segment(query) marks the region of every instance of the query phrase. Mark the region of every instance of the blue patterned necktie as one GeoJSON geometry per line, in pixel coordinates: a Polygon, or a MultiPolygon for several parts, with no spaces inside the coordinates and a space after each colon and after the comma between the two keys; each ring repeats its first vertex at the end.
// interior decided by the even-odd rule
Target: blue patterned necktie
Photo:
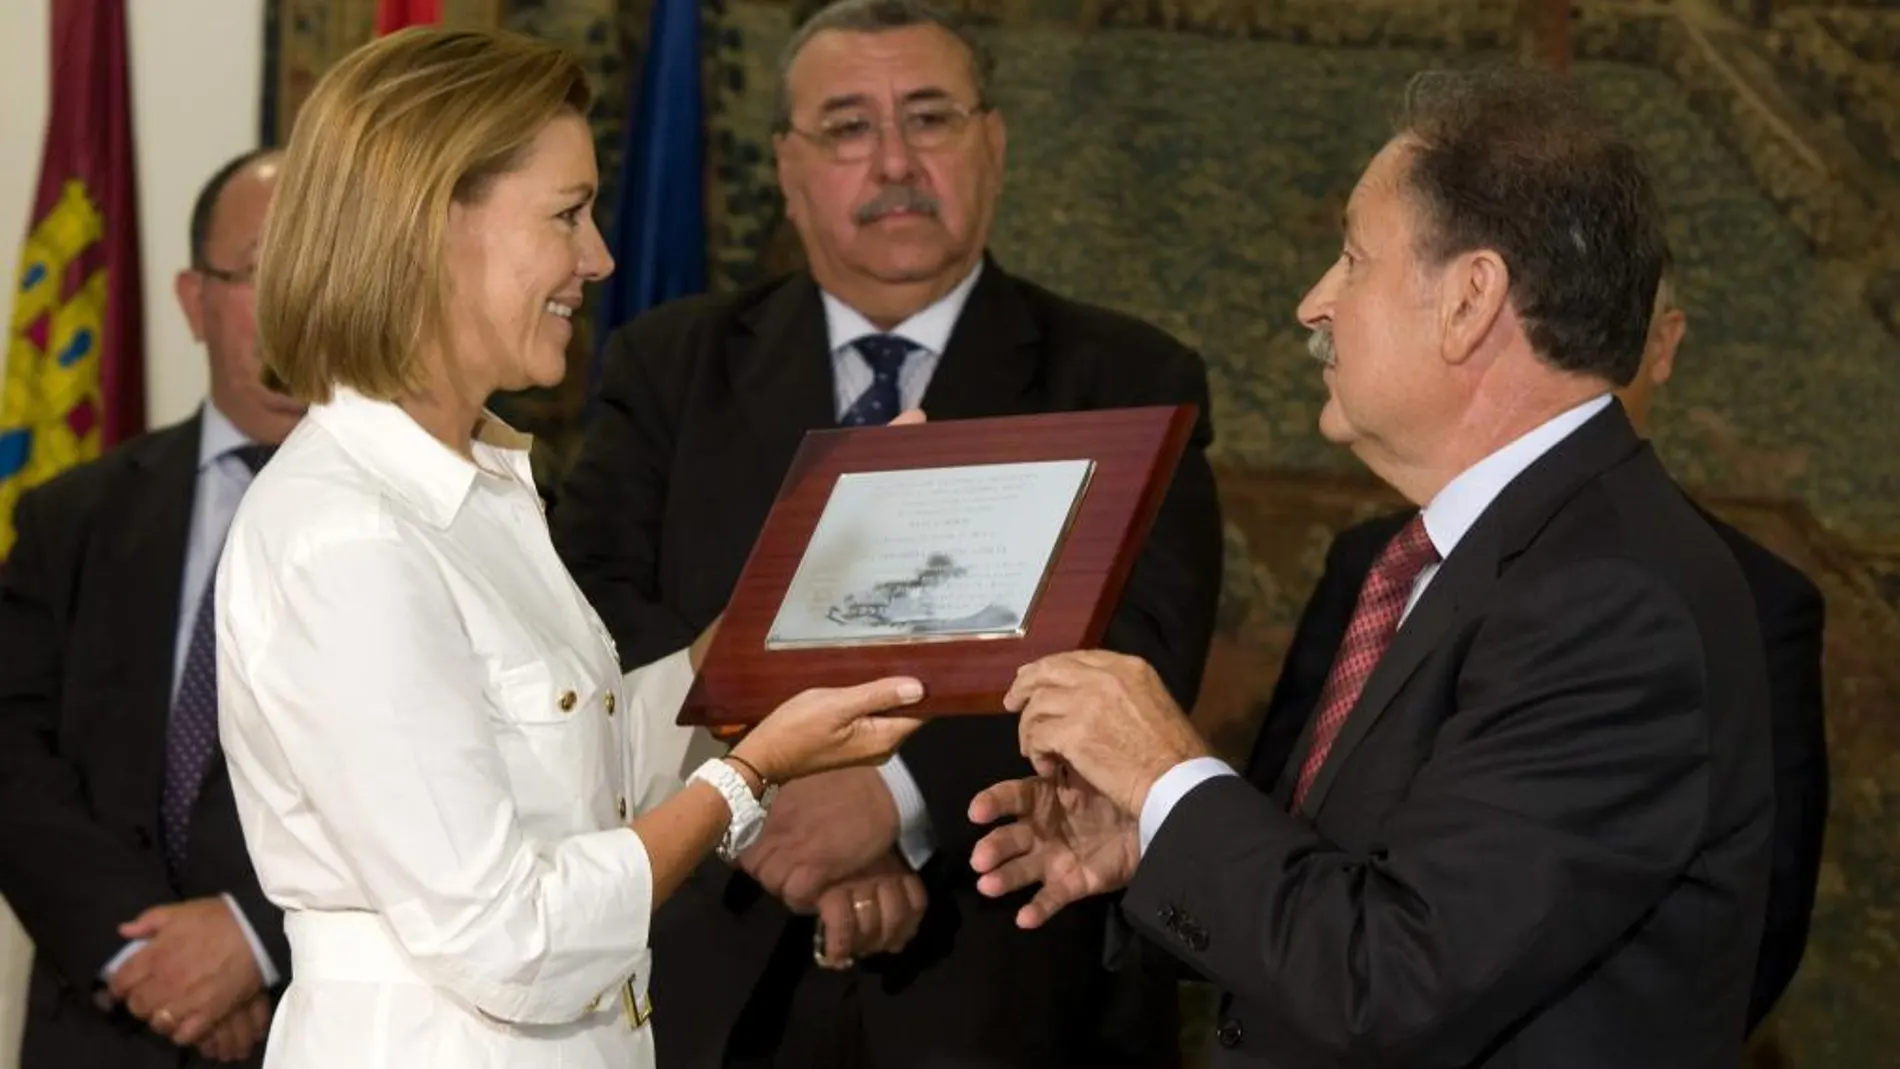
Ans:
{"type": "MultiPolygon", "coordinates": [[[[207,769],[218,748],[214,599],[216,565],[205,583],[168,727],[161,807],[161,839],[166,863],[175,884],[184,864],[190,817],[207,769]]],[[[236,456],[255,475],[269,458],[275,447],[248,444],[229,451],[224,456],[236,456]]]]}
{"type": "Polygon", "coordinates": [[[861,337],[852,344],[873,371],[873,381],[845,412],[839,422],[841,426],[883,425],[899,415],[902,405],[899,378],[906,359],[923,346],[896,335],[880,334],[861,337]]]}

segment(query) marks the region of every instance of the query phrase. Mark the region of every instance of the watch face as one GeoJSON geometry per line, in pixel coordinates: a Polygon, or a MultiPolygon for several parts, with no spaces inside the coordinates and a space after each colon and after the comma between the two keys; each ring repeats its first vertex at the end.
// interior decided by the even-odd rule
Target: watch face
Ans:
{"type": "Polygon", "coordinates": [[[763,829],[764,821],[761,816],[755,816],[751,819],[742,820],[733,830],[731,851],[734,856],[744,853],[759,837],[763,829]]]}

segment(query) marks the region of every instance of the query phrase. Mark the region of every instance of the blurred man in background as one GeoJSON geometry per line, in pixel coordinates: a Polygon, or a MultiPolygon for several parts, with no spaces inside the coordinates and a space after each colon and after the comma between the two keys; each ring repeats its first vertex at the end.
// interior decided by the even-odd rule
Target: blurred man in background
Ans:
{"type": "Polygon", "coordinates": [[[0,861],[0,890],[36,945],[22,1056],[22,1069],[178,1069],[210,1061],[260,1064],[274,995],[288,979],[289,956],[279,912],[266,900],[253,873],[218,747],[210,588],[226,530],[252,475],[302,416],[302,406],[266,388],[254,346],[252,270],[280,162],[276,152],[258,150],[232,161],[206,182],[190,219],[191,266],[177,275],[175,294],[209,361],[210,396],[192,419],[138,438],[23,495],[14,514],[19,539],[0,571],[0,861]]]}
{"type": "MultiPolygon", "coordinates": [[[[1107,632],[1107,644],[1149,658],[1182,703],[1194,701],[1211,637],[1221,566],[1220,518],[1205,449],[1212,437],[1205,369],[1199,356],[1151,325],[1064,298],[1006,272],[985,250],[1004,175],[1005,121],[988,94],[990,66],[976,42],[927,5],[909,0],[847,0],[815,15],[792,39],[783,62],[776,148],[780,184],[809,268],[739,293],[675,301],[638,318],[609,341],[599,403],[582,455],[552,516],[557,546],[631,665],[690,643],[721,614],[802,437],[811,429],[880,424],[917,407],[936,420],[1177,403],[1198,404],[1201,418],[1107,632]]],[[[1103,966],[1107,903],[1091,903],[1034,937],[1014,931],[1007,911],[974,892],[966,804],[980,786],[1025,771],[1010,716],[952,718],[925,726],[887,766],[816,776],[780,792],[760,840],[735,869],[711,861],[656,914],[654,1000],[669,1017],[657,1045],[664,1069],[1166,1066],[1178,1055],[1172,978],[1142,973],[1132,954],[1119,974],[1103,966]],[[891,911],[874,888],[915,871],[929,893],[923,920],[902,950],[844,962],[812,943],[814,911],[834,938],[840,923],[880,931],[891,911]],[[827,911],[825,896],[843,893],[845,909],[827,911]]]]}

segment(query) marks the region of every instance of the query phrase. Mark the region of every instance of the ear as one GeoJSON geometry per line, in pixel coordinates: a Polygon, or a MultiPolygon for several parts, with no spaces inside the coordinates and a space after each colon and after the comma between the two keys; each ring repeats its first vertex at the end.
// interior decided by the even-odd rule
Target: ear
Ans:
{"type": "Polygon", "coordinates": [[[1674,356],[1686,331],[1686,317],[1680,308],[1669,308],[1658,315],[1651,326],[1642,372],[1657,386],[1665,384],[1673,373],[1674,356]]]}
{"type": "Polygon", "coordinates": [[[984,114],[984,134],[990,149],[999,166],[999,174],[1005,161],[1007,141],[1007,124],[1000,109],[992,108],[984,114]]]}
{"type": "Polygon", "coordinates": [[[1475,353],[1509,309],[1510,273],[1501,256],[1489,249],[1480,249],[1453,258],[1443,269],[1440,296],[1443,358],[1450,364],[1461,364],[1475,353]]]}
{"type": "Polygon", "coordinates": [[[201,343],[205,340],[202,303],[204,280],[202,276],[192,270],[181,270],[176,275],[174,281],[175,296],[190,328],[194,340],[201,343]]]}

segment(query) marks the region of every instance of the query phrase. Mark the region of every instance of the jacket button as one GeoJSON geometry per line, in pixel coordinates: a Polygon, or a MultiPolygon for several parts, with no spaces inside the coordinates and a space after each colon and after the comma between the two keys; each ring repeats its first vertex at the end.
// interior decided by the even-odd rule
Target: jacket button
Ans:
{"type": "Polygon", "coordinates": [[[617,806],[617,812],[619,820],[626,821],[628,814],[628,808],[626,799],[623,797],[618,799],[617,806]]]}
{"type": "Polygon", "coordinates": [[[571,689],[562,691],[557,700],[558,708],[563,712],[571,712],[577,701],[577,693],[571,689]]]}
{"type": "Polygon", "coordinates": [[[610,717],[614,715],[616,708],[616,697],[614,692],[610,690],[605,693],[604,701],[606,714],[610,717]]]}
{"type": "Polygon", "coordinates": [[[1222,1048],[1232,1049],[1239,1046],[1244,1036],[1244,1029],[1238,1020],[1229,1018],[1220,1022],[1216,1030],[1216,1040],[1222,1048]]]}

